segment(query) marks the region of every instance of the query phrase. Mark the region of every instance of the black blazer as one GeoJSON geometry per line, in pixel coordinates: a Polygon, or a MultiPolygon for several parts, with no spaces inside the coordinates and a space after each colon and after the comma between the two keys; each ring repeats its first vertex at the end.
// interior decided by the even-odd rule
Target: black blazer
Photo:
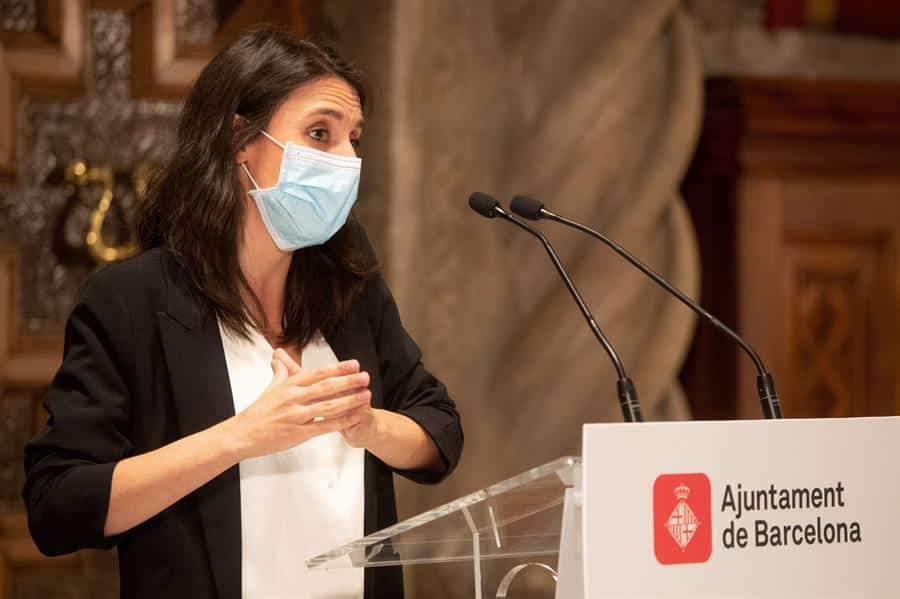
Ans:
{"type": "MultiPolygon", "coordinates": [[[[114,538],[103,537],[113,469],[118,460],[154,449],[211,426],[235,414],[224,353],[215,316],[190,298],[188,275],[165,248],[157,248],[98,271],[85,282],[66,325],[63,362],[46,395],[45,406],[50,415],[47,425],[26,447],[25,464],[27,477],[23,492],[31,534],[42,553],[55,556],[80,549],[118,547],[122,597],[135,599],[168,597],[239,599],[241,592],[241,538],[239,473],[237,465],[144,523],[114,538]]],[[[410,471],[398,473],[419,483],[436,483],[452,471],[461,456],[463,436],[458,413],[444,386],[423,368],[420,350],[403,329],[394,300],[380,275],[369,281],[340,329],[325,337],[340,360],[355,358],[371,375],[372,406],[396,411],[416,420],[435,442],[446,465],[444,472],[410,471]]],[[[397,522],[392,469],[367,452],[364,470],[365,501],[364,526],[367,534],[397,522]]],[[[402,597],[402,573],[398,567],[379,567],[365,571],[365,599],[402,597]]],[[[297,567],[305,567],[306,556],[297,555],[297,567]]]]}

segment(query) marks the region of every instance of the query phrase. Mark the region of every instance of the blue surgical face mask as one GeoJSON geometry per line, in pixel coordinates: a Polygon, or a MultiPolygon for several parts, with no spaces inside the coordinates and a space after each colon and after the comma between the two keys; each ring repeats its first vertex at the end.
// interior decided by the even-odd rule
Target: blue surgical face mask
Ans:
{"type": "Polygon", "coordinates": [[[361,158],[334,155],[290,142],[284,145],[264,131],[260,132],[281,148],[283,152],[278,180],[273,187],[260,189],[246,165],[241,164],[255,188],[248,193],[255,201],[267,229],[278,248],[284,251],[291,251],[311,246],[324,244],[344,225],[357,197],[361,166],[361,158]]]}

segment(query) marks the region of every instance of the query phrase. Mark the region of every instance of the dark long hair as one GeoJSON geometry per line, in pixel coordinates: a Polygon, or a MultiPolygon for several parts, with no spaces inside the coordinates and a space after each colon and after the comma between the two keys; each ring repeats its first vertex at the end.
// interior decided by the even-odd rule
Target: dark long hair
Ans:
{"type": "MultiPolygon", "coordinates": [[[[246,201],[235,160],[238,151],[259,135],[259,129],[265,129],[277,108],[297,86],[323,76],[339,76],[356,90],[364,110],[367,103],[363,76],[329,48],[301,39],[272,25],[254,26],[213,58],[200,74],[186,100],[178,127],[177,145],[170,163],[152,181],[137,217],[138,238],[144,250],[164,244],[190,275],[198,302],[208,305],[229,329],[246,337],[253,326],[272,331],[272,323],[267,323],[260,302],[239,267],[238,252],[246,201]],[[242,293],[251,300],[249,307],[242,299],[242,293]]],[[[377,265],[358,224],[348,223],[326,244],[294,251],[285,289],[285,304],[279,343],[305,346],[318,330],[327,335],[341,322],[366,280],[376,272],[377,265]]]]}

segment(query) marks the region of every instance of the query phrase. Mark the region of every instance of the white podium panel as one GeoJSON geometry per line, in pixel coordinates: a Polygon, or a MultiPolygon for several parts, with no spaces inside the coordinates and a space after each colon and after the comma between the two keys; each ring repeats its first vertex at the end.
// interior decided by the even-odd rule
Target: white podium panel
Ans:
{"type": "Polygon", "coordinates": [[[708,597],[825,598],[900,597],[900,418],[841,419],[585,425],[583,443],[583,523],[585,598],[704,598],[708,597]]]}

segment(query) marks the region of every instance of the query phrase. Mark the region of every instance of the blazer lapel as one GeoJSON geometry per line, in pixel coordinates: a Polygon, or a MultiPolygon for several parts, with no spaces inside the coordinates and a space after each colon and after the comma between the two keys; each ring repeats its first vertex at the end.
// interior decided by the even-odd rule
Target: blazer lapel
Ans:
{"type": "MultiPolygon", "coordinates": [[[[185,289],[186,281],[179,270],[168,277],[168,305],[166,311],[157,313],[166,362],[169,372],[177,420],[183,437],[206,429],[234,415],[233,402],[225,358],[216,318],[212,313],[204,313],[195,305],[185,289]]],[[[212,572],[220,599],[239,599],[241,594],[241,530],[239,469],[236,465],[197,490],[195,494],[206,541],[212,572]]]]}

